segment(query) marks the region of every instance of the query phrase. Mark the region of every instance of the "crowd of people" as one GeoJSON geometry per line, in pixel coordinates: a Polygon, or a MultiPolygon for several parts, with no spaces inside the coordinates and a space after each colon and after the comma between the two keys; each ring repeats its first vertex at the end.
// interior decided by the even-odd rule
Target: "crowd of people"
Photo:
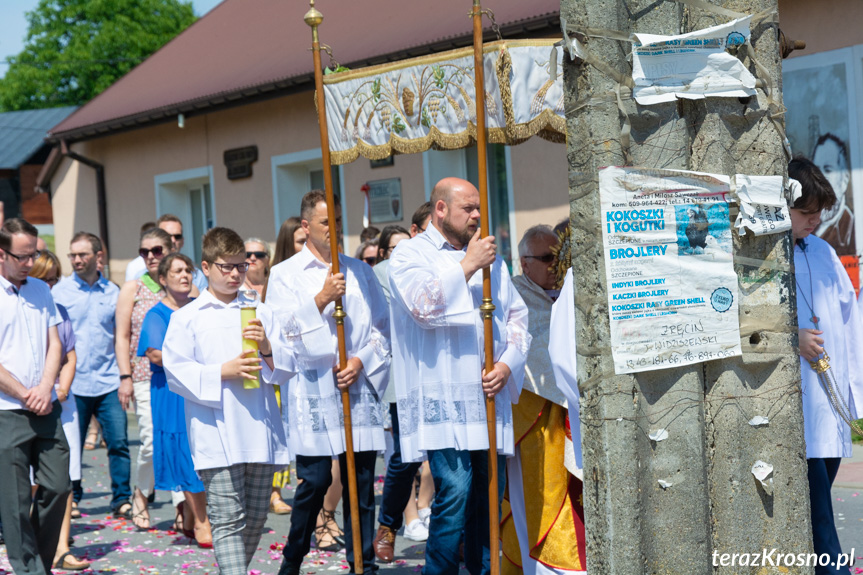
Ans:
{"type": "MultiPolygon", "coordinates": [[[[586,568],[572,272],[561,278],[569,221],[527,229],[517,247],[521,273],[512,278],[492,236],[479,237],[479,191],[464,179],[444,178],[414,214],[410,227],[366,228],[354,258],[331,251],[331,228],[341,235],[340,208],[329,212],[324,192],[317,189],[303,196],[299,216],[283,222],[274,247],[258,237],[244,239],[230,228],[214,227],[203,236],[199,263],[183,254],[183,222],[169,213],[141,227],[138,256],[127,267],[125,285],[117,286],[102,274],[106,254],[98,236],[83,231],[73,236],[68,256],[74,273],[61,279],[58,257],[39,245],[37,228],[18,218],[0,226],[0,465],[15,471],[0,492],[0,514],[9,560],[16,573],[39,574],[90,567],[68,549],[69,529],[82,504],[81,453],[88,429],[99,429],[107,447],[113,515],[150,530],[149,506],[156,490],[169,491],[176,511],[175,527],[202,548],[213,548],[221,574],[245,575],[269,513],[292,514],[279,575],[297,575],[314,539],[317,549],[344,549],[351,569],[358,560],[367,572],[394,560],[396,534],[426,543],[425,574],[457,574],[461,560],[473,575],[490,572],[486,397],[495,397],[503,571],[533,574],[585,572],[586,568]],[[362,550],[354,548],[342,392],[349,398],[362,550]],[[485,371],[482,272],[489,268],[493,303],[493,369],[485,371]],[[141,444],[132,470],[126,412],[133,407],[141,444]],[[375,514],[375,463],[382,453],[387,461],[380,509],[375,514]],[[339,358],[337,300],[344,308],[345,357],[339,358]],[[293,472],[298,484],[290,506],[280,494],[293,472]],[[338,500],[345,500],[343,527],[334,520],[338,500]]],[[[808,307],[799,305],[800,347],[815,552],[841,554],[830,507],[830,489],[840,458],[851,454],[849,429],[822,424],[832,413],[807,363],[829,347],[846,383],[843,396],[863,397],[853,351],[844,345],[863,336],[853,289],[830,246],[810,235],[835,199],[826,180],[809,161],[794,160],[789,171],[803,184],[791,207],[798,287],[808,307]]]]}

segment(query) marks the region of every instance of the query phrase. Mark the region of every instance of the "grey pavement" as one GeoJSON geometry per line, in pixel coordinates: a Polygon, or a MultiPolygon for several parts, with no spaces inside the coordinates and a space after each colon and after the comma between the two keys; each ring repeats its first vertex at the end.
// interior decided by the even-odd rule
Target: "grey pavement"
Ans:
{"type": "MultiPolygon", "coordinates": [[[[78,558],[86,558],[92,562],[92,568],[80,573],[155,575],[218,574],[213,549],[201,549],[191,540],[171,530],[175,518],[169,492],[157,492],[157,501],[150,507],[151,529],[143,532],[136,530],[131,521],[112,519],[110,507],[110,482],[105,448],[84,452],[83,463],[84,498],[80,506],[83,517],[72,522],[73,552],[78,558]]],[[[257,552],[250,566],[250,575],[275,575],[281,563],[281,549],[287,539],[291,515],[270,514],[257,552]]],[[[398,535],[396,542],[396,555],[394,563],[381,566],[381,573],[404,575],[419,572],[424,561],[425,544],[409,541],[398,535]]],[[[306,575],[350,572],[343,552],[319,552],[313,547],[302,568],[306,575]]],[[[135,417],[130,415],[129,422],[133,467],[138,445],[135,417]]],[[[0,575],[12,575],[4,546],[0,546],[0,575]]],[[[379,458],[376,491],[378,505],[383,484],[383,460],[379,458]]],[[[294,483],[283,490],[284,500],[292,504],[294,483]]],[[[343,528],[341,508],[336,519],[343,528]]],[[[68,573],[57,569],[53,573],[68,573]]]]}
{"type": "MultiPolygon", "coordinates": [[[[110,481],[105,448],[84,453],[84,497],[81,507],[84,516],[72,523],[73,553],[93,562],[92,568],[81,573],[155,575],[218,574],[213,551],[199,548],[191,540],[171,530],[174,512],[168,492],[157,492],[157,502],[150,507],[152,529],[144,532],[137,531],[130,521],[112,519],[110,512],[110,481]]],[[[863,446],[854,445],[854,458],[844,459],[833,493],[837,528],[844,551],[849,554],[853,548],[857,561],[851,575],[863,575],[863,472],[863,446]]],[[[270,513],[260,545],[250,568],[251,575],[276,575],[280,564],[280,551],[286,540],[291,515],[278,516],[270,513]]],[[[380,566],[382,574],[403,575],[418,573],[424,561],[425,544],[407,540],[400,536],[396,539],[396,559],[394,563],[380,566]]],[[[349,570],[343,550],[335,553],[317,551],[313,548],[303,565],[303,571],[308,575],[321,575],[330,572],[347,574],[349,570]]],[[[0,546],[0,575],[12,575],[4,546],[0,546]]],[[[376,491],[379,505],[382,486],[383,460],[379,458],[376,491]]],[[[283,490],[285,501],[292,503],[293,489],[292,485],[283,490]]],[[[137,431],[133,415],[130,419],[130,437],[137,438],[137,431]]],[[[133,461],[137,450],[137,441],[132,441],[133,461]]],[[[337,517],[341,525],[341,513],[337,517]]]]}

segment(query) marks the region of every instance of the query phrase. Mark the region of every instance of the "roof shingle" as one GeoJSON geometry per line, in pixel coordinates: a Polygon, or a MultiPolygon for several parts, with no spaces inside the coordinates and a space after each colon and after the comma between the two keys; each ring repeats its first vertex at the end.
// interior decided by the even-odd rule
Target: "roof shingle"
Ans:
{"type": "MultiPolygon", "coordinates": [[[[250,96],[264,89],[271,90],[310,80],[312,69],[310,29],[302,19],[309,5],[301,0],[226,0],[193,25],[50,131],[53,138],[81,138],[138,124],[178,112],[212,105],[220,100],[250,96]]],[[[403,52],[467,36],[471,33],[470,2],[466,0],[437,0],[430,2],[395,0],[318,1],[317,8],[325,15],[320,30],[321,42],[332,46],[335,58],[344,63],[368,63],[376,59],[403,52]]],[[[493,10],[498,24],[504,26],[555,16],[559,13],[559,0],[486,0],[484,7],[493,10]]]]}

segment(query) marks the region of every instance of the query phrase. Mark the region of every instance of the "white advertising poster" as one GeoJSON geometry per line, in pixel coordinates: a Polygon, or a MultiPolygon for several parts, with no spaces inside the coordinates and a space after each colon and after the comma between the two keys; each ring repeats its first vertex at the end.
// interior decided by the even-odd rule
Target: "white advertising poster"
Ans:
{"type": "Polygon", "coordinates": [[[600,171],[599,180],[602,215],[602,229],[608,296],[612,351],[616,373],[623,374],[667,368],[741,355],[739,332],[737,279],[733,266],[731,229],[728,203],[731,182],[727,176],[683,171],[609,167],[600,171]]]}
{"type": "Polygon", "coordinates": [[[725,24],[676,36],[667,36],[639,33],[634,34],[633,65],[634,97],[639,104],[646,105],[672,101],[677,98],[696,99],[707,97],[744,97],[755,95],[755,78],[735,55],[726,52],[726,48],[734,48],[746,43],[750,36],[750,25],[751,15],[725,24]]]}

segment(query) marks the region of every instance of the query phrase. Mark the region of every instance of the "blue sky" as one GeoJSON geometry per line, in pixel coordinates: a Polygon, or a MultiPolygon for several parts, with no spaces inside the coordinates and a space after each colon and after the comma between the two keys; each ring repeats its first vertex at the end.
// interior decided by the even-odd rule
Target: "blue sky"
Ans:
{"type": "MultiPolygon", "coordinates": [[[[8,66],[5,62],[8,57],[16,55],[23,49],[23,45],[27,30],[26,12],[31,10],[37,6],[39,0],[0,0],[0,78],[6,73],[8,66]]],[[[201,16],[205,14],[222,1],[220,0],[192,0],[193,7],[196,15],[201,16]]]]}

